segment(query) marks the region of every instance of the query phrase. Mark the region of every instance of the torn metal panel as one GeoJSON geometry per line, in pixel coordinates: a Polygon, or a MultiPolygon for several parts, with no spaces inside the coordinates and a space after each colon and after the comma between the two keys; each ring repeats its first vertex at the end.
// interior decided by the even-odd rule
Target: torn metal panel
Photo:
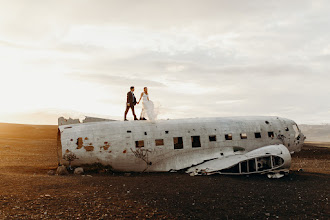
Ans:
{"type": "Polygon", "coordinates": [[[70,119],[65,119],[64,117],[60,117],[59,119],[58,117],[58,124],[59,126],[64,125],[75,124],[79,124],[80,122],[80,120],[78,119],[74,119],[68,118],[70,119]]]}
{"type": "MultiPolygon", "coordinates": [[[[229,169],[228,164],[241,166],[240,170],[245,169],[243,161],[255,158],[255,165],[264,160],[265,165],[270,163],[271,155],[275,158],[277,149],[284,147],[289,152],[299,151],[305,138],[298,128],[292,120],[276,117],[235,117],[233,118],[205,118],[150,121],[97,121],[90,123],[82,123],[64,124],[63,119],[59,120],[59,136],[62,152],[62,157],[67,149],[79,158],[72,161],[72,165],[99,163],[112,166],[114,170],[144,172],[142,171],[159,172],[167,172],[171,170],[177,170],[188,169],[198,164],[200,169],[212,168],[212,172],[219,172],[224,169],[229,169]],[[268,157],[262,153],[265,149],[270,150],[268,157]]],[[[62,159],[60,163],[68,163],[62,159]]],[[[265,170],[272,172],[271,168],[265,170]]],[[[285,158],[285,163],[290,159],[285,158]]],[[[73,118],[71,122],[77,122],[73,118]]]]}
{"type": "Polygon", "coordinates": [[[63,125],[77,124],[84,123],[98,122],[107,121],[114,121],[116,120],[108,119],[93,117],[85,116],[85,118],[82,122],[78,119],[71,119],[73,118],[66,119],[63,117],[58,118],[58,123],[59,127],[61,125],[63,125]]]}

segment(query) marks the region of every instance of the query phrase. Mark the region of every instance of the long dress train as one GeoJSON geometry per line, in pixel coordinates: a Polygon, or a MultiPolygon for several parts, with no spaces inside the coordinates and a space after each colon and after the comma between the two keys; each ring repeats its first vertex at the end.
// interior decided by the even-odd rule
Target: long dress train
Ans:
{"type": "Polygon", "coordinates": [[[150,120],[156,120],[157,115],[155,114],[154,107],[154,103],[150,100],[148,100],[148,95],[145,93],[143,93],[142,100],[142,105],[141,118],[146,118],[150,120]]]}

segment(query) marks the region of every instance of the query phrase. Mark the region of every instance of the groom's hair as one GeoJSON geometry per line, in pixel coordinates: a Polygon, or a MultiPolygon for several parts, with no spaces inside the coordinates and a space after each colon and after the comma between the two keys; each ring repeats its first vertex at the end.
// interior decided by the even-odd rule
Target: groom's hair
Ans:
{"type": "Polygon", "coordinates": [[[130,89],[133,89],[134,87],[135,86],[131,86],[130,89]]]}

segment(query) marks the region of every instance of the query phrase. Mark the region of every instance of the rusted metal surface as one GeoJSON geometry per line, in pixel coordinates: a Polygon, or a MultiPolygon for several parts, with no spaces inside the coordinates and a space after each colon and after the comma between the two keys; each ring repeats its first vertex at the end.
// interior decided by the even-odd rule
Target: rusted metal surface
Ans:
{"type": "Polygon", "coordinates": [[[80,136],[77,140],[77,149],[81,149],[83,145],[83,141],[81,137],[80,136]]]}
{"type": "MultiPolygon", "coordinates": [[[[189,169],[197,165],[206,164],[208,160],[216,160],[216,166],[214,161],[212,166],[216,167],[212,172],[227,168],[240,162],[238,158],[247,158],[250,152],[260,152],[256,157],[266,156],[264,151],[255,151],[259,149],[267,149],[269,154],[276,156],[277,148],[285,147],[288,151],[282,154],[284,161],[282,168],[288,169],[288,164],[291,158],[288,152],[292,153],[300,150],[305,138],[293,120],[276,117],[236,117],[232,118],[213,118],[162,120],[153,122],[147,121],[103,121],[65,125],[59,125],[62,152],[68,150],[76,155],[78,159],[72,161],[72,165],[99,163],[112,166],[114,170],[123,171],[137,171],[164,172],[175,170],[189,169]],[[174,141],[179,141],[180,148],[174,149],[174,141]],[[236,158],[231,161],[227,158],[236,158]]],[[[61,159],[61,163],[67,162],[61,159]]]]}

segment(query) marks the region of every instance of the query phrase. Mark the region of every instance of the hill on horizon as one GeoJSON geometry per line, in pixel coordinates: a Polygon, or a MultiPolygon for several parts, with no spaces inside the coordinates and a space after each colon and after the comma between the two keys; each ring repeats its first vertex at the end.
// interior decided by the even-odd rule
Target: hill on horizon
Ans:
{"type": "Polygon", "coordinates": [[[32,140],[47,139],[56,139],[57,131],[57,125],[36,125],[22,124],[0,123],[0,138],[3,139],[28,139],[32,140]]]}
{"type": "MultiPolygon", "coordinates": [[[[37,139],[44,138],[48,139],[52,139],[56,138],[57,129],[57,125],[38,125],[20,124],[4,123],[0,123],[0,138],[16,138],[37,139]]],[[[300,124],[299,127],[307,138],[306,141],[313,142],[330,142],[330,124],[320,125],[314,125],[300,124]]]]}
{"type": "Polygon", "coordinates": [[[301,130],[306,137],[306,141],[325,142],[330,142],[330,124],[320,125],[314,125],[300,124],[302,125],[298,125],[301,130]]]}

